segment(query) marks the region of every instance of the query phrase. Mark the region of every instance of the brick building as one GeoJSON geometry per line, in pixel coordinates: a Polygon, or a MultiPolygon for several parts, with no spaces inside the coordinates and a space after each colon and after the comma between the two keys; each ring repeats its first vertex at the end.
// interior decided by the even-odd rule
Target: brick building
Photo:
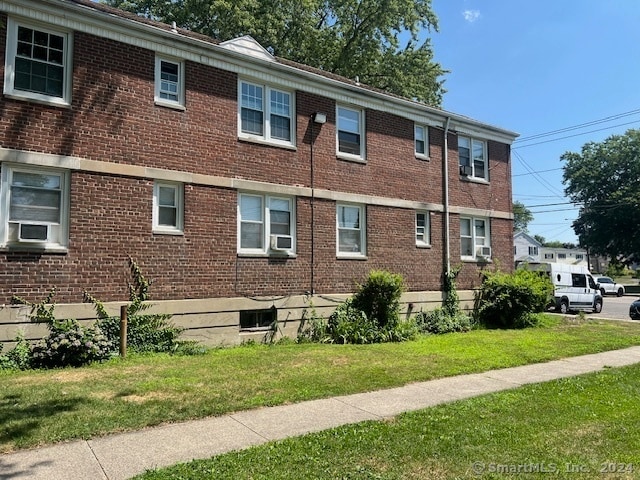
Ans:
{"type": "MultiPolygon", "coordinates": [[[[81,304],[84,290],[114,305],[127,299],[128,257],[133,258],[153,284],[151,293],[157,308],[174,313],[174,318],[194,337],[235,342],[245,333],[258,331],[270,312],[292,328],[313,291],[320,311],[350,293],[371,269],[381,268],[402,274],[407,281],[406,309],[415,309],[440,300],[443,272],[451,265],[463,265],[458,288],[470,290],[479,283],[478,271],[491,261],[509,269],[513,261],[510,146],[517,134],[458,115],[372,89],[353,81],[272,56],[248,36],[223,43],[171,26],[147,20],[86,0],[0,0],[0,48],[4,81],[0,126],[0,304],[9,305],[14,295],[38,302],[55,286],[56,300],[79,318],[91,318],[81,304]]],[[[24,309],[5,306],[0,311],[0,341],[26,325],[24,309]]],[[[38,328],[30,326],[30,336],[38,336],[38,328]]]]}

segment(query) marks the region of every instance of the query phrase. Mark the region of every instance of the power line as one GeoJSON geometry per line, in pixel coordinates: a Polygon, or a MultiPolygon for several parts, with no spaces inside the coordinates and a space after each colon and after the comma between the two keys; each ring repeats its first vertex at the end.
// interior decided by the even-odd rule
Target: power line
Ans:
{"type": "Polygon", "coordinates": [[[602,123],[604,123],[628,116],[640,113],[640,109],[634,110],[622,113],[583,123],[563,128],[519,138],[514,141],[514,143],[523,142],[554,135],[602,123]]]}
{"type": "Polygon", "coordinates": [[[565,139],[597,132],[614,128],[628,125],[640,122],[640,120],[633,121],[611,126],[589,131],[557,138],[529,144],[516,147],[516,148],[520,149],[542,144],[549,143],[565,139]]]}
{"type": "Polygon", "coordinates": [[[513,174],[512,177],[516,177],[523,176],[532,175],[535,173],[544,173],[553,171],[562,170],[563,168],[564,167],[560,167],[558,168],[543,170],[541,170],[533,172],[518,174],[513,174]]]}
{"type": "Polygon", "coordinates": [[[520,154],[517,151],[513,150],[511,151],[525,168],[527,170],[533,175],[533,178],[551,193],[556,195],[559,198],[564,198],[564,196],[560,193],[541,177],[531,168],[520,154]]]}

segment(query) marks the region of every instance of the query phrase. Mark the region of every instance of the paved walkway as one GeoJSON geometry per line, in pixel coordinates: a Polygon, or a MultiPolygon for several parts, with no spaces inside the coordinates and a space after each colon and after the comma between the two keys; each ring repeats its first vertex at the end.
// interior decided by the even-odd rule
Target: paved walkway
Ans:
{"type": "Polygon", "coordinates": [[[518,387],[526,384],[542,382],[601,370],[607,367],[616,367],[640,363],[640,346],[625,349],[564,359],[550,362],[445,378],[384,390],[240,412],[227,415],[92,439],[0,455],[0,479],[71,480],[127,479],[146,470],[213,456],[267,442],[366,420],[380,420],[403,412],[421,409],[439,404],[518,387]]]}

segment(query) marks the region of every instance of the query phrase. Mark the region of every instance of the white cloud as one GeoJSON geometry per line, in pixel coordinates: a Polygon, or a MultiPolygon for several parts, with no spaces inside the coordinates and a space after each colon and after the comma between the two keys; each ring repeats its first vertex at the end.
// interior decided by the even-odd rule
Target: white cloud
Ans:
{"type": "Polygon", "coordinates": [[[464,17],[467,22],[472,23],[479,19],[481,15],[479,10],[466,10],[462,13],[464,17]]]}

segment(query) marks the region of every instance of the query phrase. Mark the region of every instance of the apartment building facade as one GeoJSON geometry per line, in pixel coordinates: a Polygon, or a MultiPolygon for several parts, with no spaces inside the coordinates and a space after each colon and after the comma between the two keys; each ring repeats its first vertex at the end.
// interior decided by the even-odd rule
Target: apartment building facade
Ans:
{"type": "MultiPolygon", "coordinates": [[[[247,36],[223,43],[86,0],[0,0],[0,66],[4,82],[0,128],[0,303],[9,305],[16,296],[36,303],[55,287],[57,304],[80,305],[85,291],[106,302],[126,302],[129,258],[133,259],[152,282],[152,298],[176,315],[184,327],[225,334],[228,341],[237,341],[237,333],[265,327],[260,312],[273,311],[278,319],[300,318],[293,311],[311,296],[343,298],[373,269],[385,269],[404,275],[411,304],[441,293],[443,272],[453,265],[462,265],[458,288],[471,290],[480,283],[479,271],[496,262],[509,269],[513,262],[510,146],[517,134],[469,118],[401,98],[319,70],[275,57],[247,36]]],[[[24,314],[4,307],[0,317],[24,320],[24,314]]]]}

